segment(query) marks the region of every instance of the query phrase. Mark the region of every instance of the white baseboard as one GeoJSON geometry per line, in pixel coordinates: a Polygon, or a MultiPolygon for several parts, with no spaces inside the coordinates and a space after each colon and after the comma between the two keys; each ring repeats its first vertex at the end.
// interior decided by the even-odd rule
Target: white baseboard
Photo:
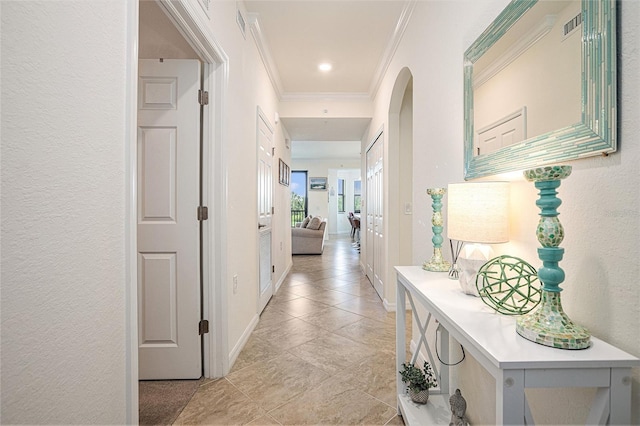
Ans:
{"type": "Polygon", "coordinates": [[[251,335],[258,323],[259,319],[259,315],[257,313],[252,319],[240,338],[232,350],[229,354],[229,372],[232,368],[240,353],[248,341],[251,335]]]}
{"type": "Polygon", "coordinates": [[[292,269],[293,264],[294,263],[290,262],[278,281],[275,285],[274,288],[274,294],[277,293],[277,292],[283,283],[291,269],[292,269]]]}
{"type": "MultiPolygon", "coordinates": [[[[252,319],[247,327],[243,333],[241,337],[232,350],[229,355],[229,371],[232,367],[240,353],[246,344],[252,333],[257,325],[259,321],[259,316],[257,313],[252,319]]],[[[290,262],[286,269],[281,276],[279,280],[275,283],[274,288],[274,294],[276,293],[283,283],[291,269],[294,263],[290,262]]]]}
{"type": "Polygon", "coordinates": [[[389,312],[395,312],[396,310],[396,303],[391,303],[385,298],[383,301],[383,305],[386,311],[389,312]]]}

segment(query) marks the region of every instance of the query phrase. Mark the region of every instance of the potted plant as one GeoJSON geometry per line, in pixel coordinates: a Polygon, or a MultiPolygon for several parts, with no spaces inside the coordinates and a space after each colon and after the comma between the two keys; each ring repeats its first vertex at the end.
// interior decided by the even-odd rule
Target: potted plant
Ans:
{"type": "Polygon", "coordinates": [[[425,361],[423,370],[410,363],[406,362],[402,364],[403,368],[400,372],[402,380],[405,384],[408,384],[408,389],[410,397],[415,403],[426,404],[429,396],[429,389],[436,386],[437,384],[434,373],[429,363],[425,361]]]}

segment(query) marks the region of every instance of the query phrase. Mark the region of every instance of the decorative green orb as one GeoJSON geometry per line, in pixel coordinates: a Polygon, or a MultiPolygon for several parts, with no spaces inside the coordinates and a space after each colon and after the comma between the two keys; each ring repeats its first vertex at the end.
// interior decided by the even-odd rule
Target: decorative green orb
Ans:
{"type": "Polygon", "coordinates": [[[496,311],[505,315],[520,315],[528,313],[541,302],[541,285],[538,278],[536,269],[524,260],[514,257],[504,255],[490,260],[481,267],[476,277],[476,287],[483,302],[496,311]]]}

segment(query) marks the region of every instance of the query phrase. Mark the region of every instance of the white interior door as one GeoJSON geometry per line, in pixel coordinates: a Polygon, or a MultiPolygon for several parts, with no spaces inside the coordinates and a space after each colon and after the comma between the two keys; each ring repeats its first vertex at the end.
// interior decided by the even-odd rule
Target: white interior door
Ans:
{"type": "Polygon", "coordinates": [[[366,211],[366,229],[365,227],[366,239],[365,244],[366,256],[365,260],[366,266],[366,275],[370,282],[374,283],[374,225],[373,227],[374,220],[375,208],[374,206],[375,182],[373,170],[373,164],[375,164],[374,157],[372,150],[370,149],[366,155],[366,193],[365,197],[366,211]]]}
{"type": "Polygon", "coordinates": [[[201,339],[199,333],[199,322],[201,318],[200,297],[200,280],[199,223],[196,210],[199,204],[200,108],[197,95],[201,84],[200,63],[196,60],[139,60],[138,147],[137,151],[138,213],[137,240],[138,250],[139,379],[192,379],[201,377],[201,339]]]}
{"type": "Polygon", "coordinates": [[[366,228],[366,274],[379,296],[383,298],[384,256],[384,234],[383,197],[384,193],[383,180],[383,137],[381,133],[367,152],[366,159],[366,175],[367,179],[366,198],[367,213],[366,228]]]}
{"type": "Polygon", "coordinates": [[[495,151],[501,148],[522,142],[526,139],[526,106],[485,127],[478,130],[476,138],[476,151],[473,155],[487,154],[495,151]]]}
{"type": "Polygon", "coordinates": [[[272,170],[273,160],[273,130],[262,112],[258,107],[257,129],[258,171],[258,228],[259,250],[259,298],[258,313],[261,313],[273,295],[272,270],[272,261],[271,228],[273,209],[273,174],[272,170]]]}

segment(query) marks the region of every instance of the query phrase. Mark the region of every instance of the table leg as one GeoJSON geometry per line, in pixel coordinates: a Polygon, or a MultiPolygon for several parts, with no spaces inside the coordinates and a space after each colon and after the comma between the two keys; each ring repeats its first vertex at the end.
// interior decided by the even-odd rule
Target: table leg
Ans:
{"type": "Polygon", "coordinates": [[[524,370],[501,370],[496,377],[496,425],[525,425],[525,408],[526,402],[524,388],[524,370]]]}
{"type": "Polygon", "coordinates": [[[632,377],[630,368],[611,368],[610,395],[610,411],[609,424],[614,425],[627,425],[631,423],[631,399],[632,377]]]}
{"type": "Polygon", "coordinates": [[[444,363],[439,366],[439,385],[441,393],[446,394],[452,394],[449,381],[449,366],[445,365],[451,363],[451,358],[449,350],[450,343],[448,330],[439,325],[435,333],[440,333],[440,348],[439,353],[441,354],[441,358],[444,363]]]}
{"type": "MultiPolygon", "coordinates": [[[[396,384],[397,394],[400,395],[404,389],[404,384],[399,373],[402,369],[402,363],[405,362],[406,356],[406,289],[398,280],[396,292],[396,384]]],[[[401,414],[399,405],[398,403],[397,410],[399,415],[401,414]]]]}

